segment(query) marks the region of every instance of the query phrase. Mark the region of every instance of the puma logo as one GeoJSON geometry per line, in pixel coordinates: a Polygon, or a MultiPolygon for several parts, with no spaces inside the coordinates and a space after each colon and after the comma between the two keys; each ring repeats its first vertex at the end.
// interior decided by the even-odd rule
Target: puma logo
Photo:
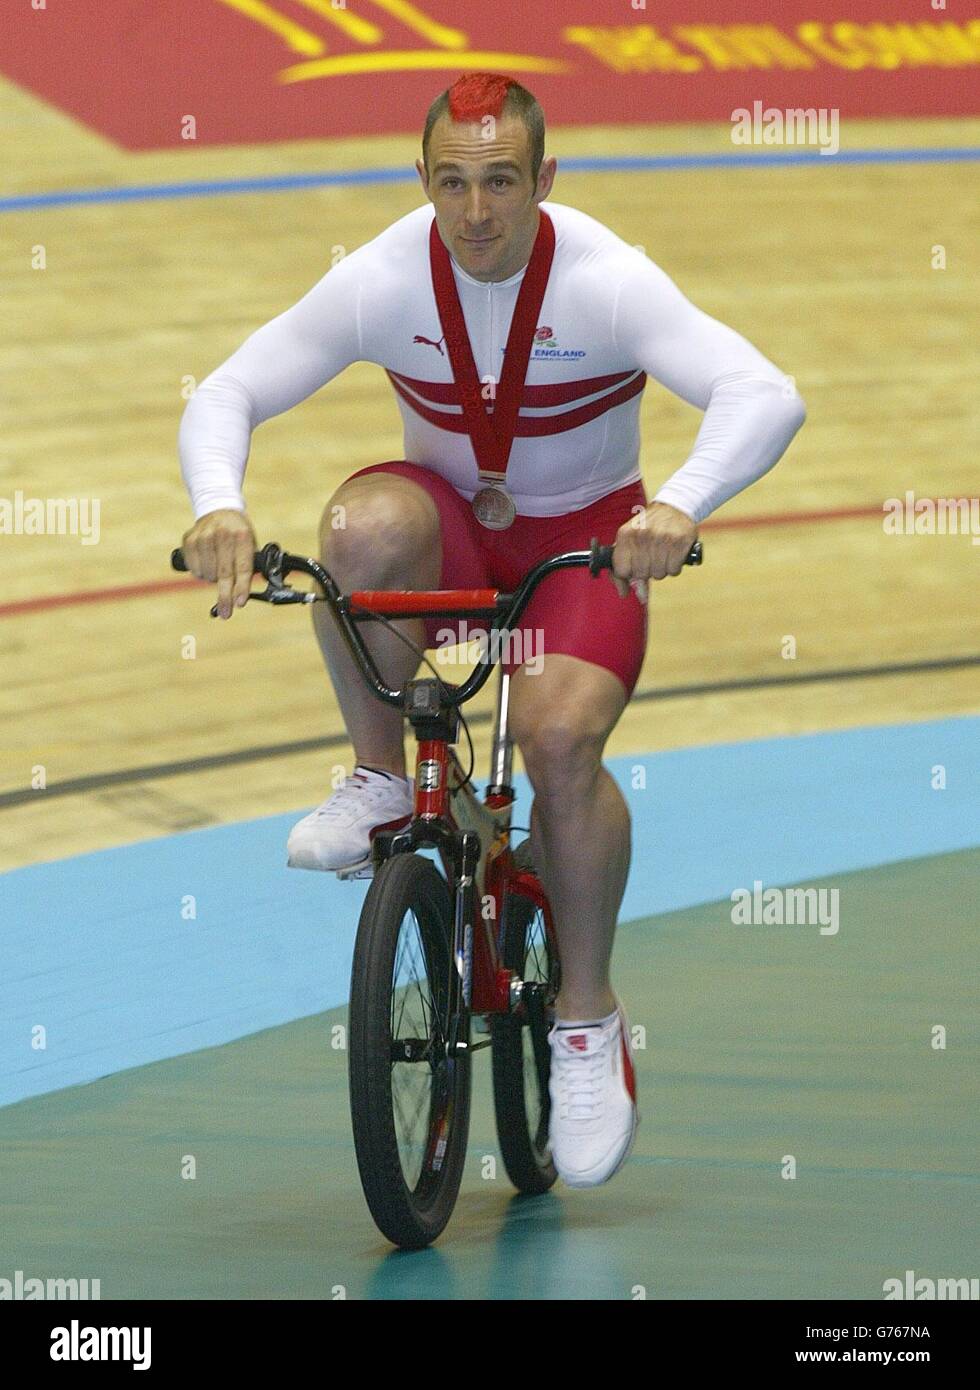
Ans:
{"type": "Polygon", "coordinates": [[[434,347],[439,351],[440,355],[445,355],[441,345],[445,340],[444,336],[437,342],[422,335],[414,335],[413,344],[426,344],[434,347]]]}

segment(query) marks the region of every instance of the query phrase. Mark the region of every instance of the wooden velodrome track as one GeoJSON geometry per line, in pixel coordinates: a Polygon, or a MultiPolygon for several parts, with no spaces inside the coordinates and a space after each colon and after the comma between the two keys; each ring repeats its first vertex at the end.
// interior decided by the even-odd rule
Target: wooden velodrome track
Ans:
{"type": "MultiPolygon", "coordinates": [[[[328,791],[330,767],[349,759],[338,711],[304,615],[249,608],[225,625],[210,622],[206,590],[171,586],[166,560],[190,520],[174,448],[186,379],[200,380],[258,326],[293,302],[326,271],[339,246],[351,250],[421,200],[416,185],[397,184],[43,208],[0,217],[5,295],[0,492],[100,498],[101,541],[91,546],[69,536],[3,536],[0,592],[2,869],[177,831],[312,805],[328,791]],[[331,747],[228,761],[224,754],[334,735],[331,747]],[[27,794],[36,765],[45,767],[48,790],[27,794]],[[45,246],[46,269],[32,269],[32,247],[45,246]],[[197,638],[197,659],[182,659],[185,636],[197,638]],[[161,591],[127,597],[126,587],[158,584],[161,591]]],[[[721,689],[632,703],[608,745],[616,753],[976,712],[980,699],[976,596],[978,551],[965,536],[885,536],[880,506],[892,496],[968,496],[978,491],[975,166],[938,163],[822,166],[558,175],[554,196],[597,216],[660,262],[698,305],[735,326],[796,377],[810,413],[805,429],[776,469],[707,524],[705,568],[657,587],[642,690],[717,683],[721,689]],[[935,245],[946,247],[947,269],[932,268],[935,245]],[[814,681],[819,673],[860,670],[866,674],[814,681]],[[782,657],[785,636],[796,638],[796,659],[782,657]]],[[[410,163],[417,142],[400,138],[127,154],[10,84],[1,84],[0,123],[31,149],[8,170],[8,193],[410,163]]],[[[380,370],[361,364],[255,435],[246,491],[260,537],[309,551],[322,505],[350,470],[402,453],[397,409],[380,370]]],[[[681,126],[553,130],[549,143],[556,156],[730,150],[726,130],[681,126]]],[[[643,466],[651,489],[682,461],[700,417],[653,382],[645,392],[643,466]]],[[[844,149],[978,144],[980,121],[852,122],[843,129],[844,149]]],[[[478,772],[485,770],[486,724],[478,725],[478,772]]]]}
{"type": "MultiPolygon", "coordinates": [[[[19,1103],[0,1106],[3,1268],[32,1274],[101,1277],[104,1297],[337,1297],[626,1298],[641,1284],[654,1298],[870,1298],[902,1270],[967,1277],[975,1272],[975,951],[970,903],[978,852],[865,858],[861,773],[906,745],[876,729],[853,762],[847,749],[821,773],[824,819],[836,823],[836,784],[867,872],[835,875],[849,906],[839,952],[794,932],[734,934],[721,889],[671,913],[637,902],[616,946],[615,971],[651,1038],[637,1058],[643,1125],[625,1173],[602,1190],[515,1201],[506,1179],[482,1180],[496,1143],[485,1067],[476,1085],[467,1173],[454,1221],[436,1250],[388,1259],[359,1192],[347,1110],[345,1057],[327,1042],[345,1009],[296,1005],[280,1027],[249,1023],[196,1046],[180,1036],[186,1021],[228,1010],[228,958],[255,960],[253,976],[315,972],[348,949],[340,914],[323,931],[319,877],[286,873],[273,835],[249,864],[247,822],[317,804],[351,753],[304,614],[249,607],[226,625],[209,621],[210,593],[168,573],[168,556],[189,522],[174,447],[185,381],[199,379],[322,276],[338,247],[352,249],[420,201],[416,186],[397,184],[0,210],[0,261],[5,291],[0,495],[100,498],[100,543],[55,536],[0,536],[0,869],[39,866],[0,880],[0,925],[14,956],[13,1027],[0,1011],[1,1080],[19,1103]],[[174,935],[173,880],[124,849],[62,874],[69,857],[152,839],[187,883],[266,884],[236,920],[247,887],[189,935],[174,935]],[[37,1085],[21,1016],[38,999],[57,1043],[84,1051],[87,1019],[119,1043],[114,1064],[37,1085]],[[277,921],[272,902],[283,880],[312,920],[277,921]],[[141,1027],[164,1037],[158,1050],[122,1056],[141,1027]],[[949,1054],[930,1050],[927,1030],[938,1017],[950,1028],[949,1054]],[[780,1181],[784,1153],[799,1154],[804,1182],[780,1181]],[[178,1161],[197,1155],[203,1181],[180,1182],[178,1161]],[[184,953],[200,992],[190,996],[173,960],[184,953]],[[228,823],[213,839],[175,833],[228,823]],[[41,764],[48,790],[30,789],[41,764]]],[[[648,251],[701,307],[736,326],[798,379],[810,419],[783,463],[705,526],[706,566],[655,588],[651,639],[638,693],[609,743],[610,755],[693,748],[693,776],[708,767],[718,838],[739,839],[755,800],[772,804],[771,829],[802,786],[797,827],[812,818],[792,739],[766,744],[761,777],[710,780],[712,744],[861,726],[922,724],[904,789],[929,777],[934,721],[979,710],[976,581],[980,552],[965,536],[885,536],[880,508],[887,497],[977,494],[975,163],[833,164],[803,167],[559,175],[554,198],[584,208],[648,251]],[[946,247],[947,269],[932,269],[935,245],[946,247]]],[[[410,164],[413,139],[313,142],[133,156],[12,86],[0,83],[0,125],[30,157],[8,161],[7,194],[410,164]]],[[[359,465],[401,455],[399,417],[381,371],[363,364],[256,433],[246,491],[261,538],[312,548],[319,512],[338,482],[359,465]]],[[[731,151],[724,129],[681,127],[554,130],[549,147],[559,156],[731,151]]],[[[650,489],[679,464],[699,415],[651,383],[644,400],[644,470],[650,489]]],[[[978,120],[847,124],[843,148],[980,145],[978,120]]],[[[651,816],[680,825],[676,862],[650,834],[669,878],[700,857],[681,777],[677,801],[649,798],[651,816]]],[[[485,773],[487,724],[476,724],[477,774],[485,773]]]]}

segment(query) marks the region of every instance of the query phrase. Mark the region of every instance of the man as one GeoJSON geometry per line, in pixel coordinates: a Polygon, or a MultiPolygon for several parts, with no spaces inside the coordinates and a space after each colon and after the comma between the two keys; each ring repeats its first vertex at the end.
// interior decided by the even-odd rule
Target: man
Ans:
{"type": "MultiPolygon", "coordinates": [[[[339,488],[322,516],[321,557],[344,593],[358,588],[513,587],[538,558],[615,540],[614,582],[573,569],[548,577],[525,613],[523,631],[543,643],[544,658],[516,669],[511,686],[510,723],[532,785],[531,850],[556,914],[563,977],[552,1031],[552,1147],[558,1172],[573,1186],[603,1182],[623,1165],[636,1131],[635,1085],[624,1019],[608,977],[612,942],[630,859],[630,821],[624,798],[602,762],[603,748],[635,685],[645,651],[648,581],[679,574],[704,516],[773,467],[804,420],[803,406],[790,380],[738,334],[697,310],[650,260],[584,213],[548,201],[557,161],[544,157],[542,110],[527,90],[500,74],[460,77],[429,109],[417,170],[435,214],[424,204],[337,264],[301,301],[258,331],[197,389],[181,420],[180,457],[197,519],[182,543],[191,571],[218,584],[218,610],[225,619],[246,600],[256,542],[240,490],[252,432],[258,423],[295,405],[358,359],[385,366],[397,396],[405,427],[405,459],[363,467],[339,488]],[[639,402],[647,373],[706,413],[690,456],[647,503],[639,469],[639,402]]],[[[288,850],[291,865],[331,870],[369,862],[372,831],[405,822],[412,808],[399,713],[377,703],[360,678],[328,611],[316,608],[315,628],[355,752],[357,766],[342,788],[292,830],[288,850]]],[[[395,688],[416,674],[414,655],[382,629],[371,634],[373,654],[395,688]]],[[[413,639],[433,646],[433,625],[414,622],[413,639]]]]}

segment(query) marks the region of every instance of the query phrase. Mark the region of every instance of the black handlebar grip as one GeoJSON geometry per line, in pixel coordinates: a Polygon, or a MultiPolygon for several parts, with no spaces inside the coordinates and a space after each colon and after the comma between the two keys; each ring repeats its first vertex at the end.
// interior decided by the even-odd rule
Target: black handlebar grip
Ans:
{"type": "MultiPolygon", "coordinates": [[[[591,545],[591,558],[589,568],[591,575],[596,576],[604,569],[612,569],[614,545],[601,545],[593,538],[591,545]]],[[[694,566],[700,566],[703,562],[703,548],[702,543],[699,539],[694,542],[684,564],[694,566]]]]}
{"type": "Polygon", "coordinates": [[[594,578],[604,569],[612,568],[614,545],[600,545],[594,537],[591,544],[591,558],[589,566],[590,573],[594,578]]]}
{"type": "MultiPolygon", "coordinates": [[[[178,548],[172,551],[171,558],[171,568],[178,572],[189,572],[182,550],[178,548]]],[[[264,573],[264,562],[267,551],[279,549],[274,546],[266,546],[264,550],[256,553],[254,561],[254,573],[264,573]]]]}

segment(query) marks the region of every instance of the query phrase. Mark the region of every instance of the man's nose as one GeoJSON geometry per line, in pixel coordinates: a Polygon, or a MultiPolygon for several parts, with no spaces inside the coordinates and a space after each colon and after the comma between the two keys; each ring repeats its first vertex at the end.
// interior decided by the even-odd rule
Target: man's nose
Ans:
{"type": "Polygon", "coordinates": [[[466,217],[468,224],[475,230],[488,220],[488,211],[485,199],[485,191],[479,186],[474,186],[469,190],[466,201],[466,217]]]}

